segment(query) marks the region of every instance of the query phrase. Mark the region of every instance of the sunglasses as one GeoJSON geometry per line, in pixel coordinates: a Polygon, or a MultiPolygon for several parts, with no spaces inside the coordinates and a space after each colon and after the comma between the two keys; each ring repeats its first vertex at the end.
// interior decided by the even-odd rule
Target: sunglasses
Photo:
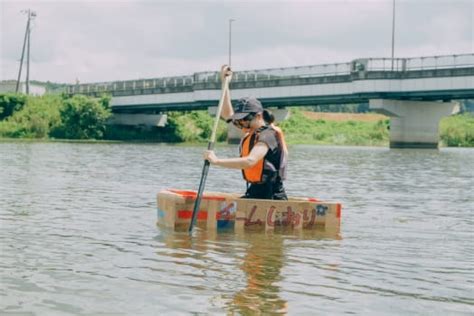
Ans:
{"type": "Polygon", "coordinates": [[[233,124],[239,128],[247,128],[249,127],[242,124],[245,122],[249,122],[253,120],[256,114],[257,113],[249,113],[248,115],[241,119],[235,120],[233,120],[233,124]]]}

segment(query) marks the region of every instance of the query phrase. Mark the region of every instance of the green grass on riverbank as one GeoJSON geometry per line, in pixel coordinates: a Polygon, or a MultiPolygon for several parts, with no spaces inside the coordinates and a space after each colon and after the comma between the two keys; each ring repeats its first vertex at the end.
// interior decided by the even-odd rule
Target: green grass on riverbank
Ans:
{"type": "MultiPolygon", "coordinates": [[[[214,120],[206,111],[168,112],[168,124],[164,127],[130,127],[105,125],[111,113],[108,104],[110,97],[94,98],[82,96],[48,95],[39,97],[10,94],[0,94],[0,141],[6,138],[21,139],[35,139],[50,140],[54,139],[92,141],[100,140],[113,141],[184,143],[206,143],[210,136],[214,120]]],[[[298,108],[292,108],[290,119],[279,123],[285,133],[288,144],[319,144],[344,145],[388,146],[390,119],[372,114],[314,113],[302,111],[298,108]]],[[[440,125],[440,137],[442,146],[451,146],[474,147],[474,114],[465,113],[442,119],[440,125]]],[[[218,127],[217,140],[222,142],[227,139],[227,126],[222,120],[218,127]]]]}
{"type": "Polygon", "coordinates": [[[474,147],[474,114],[470,113],[463,113],[465,114],[456,115],[448,117],[442,119],[440,125],[440,138],[443,146],[458,147],[474,147]]]}
{"type": "Polygon", "coordinates": [[[319,119],[315,120],[308,117],[298,110],[293,110],[289,119],[279,124],[285,133],[288,144],[321,144],[383,146],[388,144],[388,120],[381,120],[373,122],[359,121],[332,121],[319,119]]]}
{"type": "Polygon", "coordinates": [[[111,114],[109,106],[110,97],[93,98],[80,95],[70,96],[62,95],[27,96],[11,93],[0,94],[0,137],[46,139],[54,138],[69,139],[102,139],[106,128],[106,123],[111,114]]]}
{"type": "MultiPolygon", "coordinates": [[[[341,120],[335,121],[309,118],[297,109],[292,111],[292,115],[289,120],[279,123],[285,133],[288,143],[293,144],[321,144],[346,145],[388,146],[389,138],[389,128],[390,122],[389,118],[376,121],[352,120],[341,120]]],[[[440,136],[441,146],[458,147],[474,147],[474,115],[471,113],[464,113],[443,118],[440,123],[440,136]]]]}

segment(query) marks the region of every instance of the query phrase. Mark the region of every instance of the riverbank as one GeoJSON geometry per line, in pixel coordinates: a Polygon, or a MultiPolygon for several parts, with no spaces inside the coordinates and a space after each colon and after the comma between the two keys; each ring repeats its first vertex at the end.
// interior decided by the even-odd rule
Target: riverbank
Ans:
{"type": "Polygon", "coordinates": [[[322,113],[302,111],[295,109],[288,120],[280,123],[289,144],[312,144],[335,145],[385,146],[388,146],[389,132],[388,130],[389,122],[388,118],[375,114],[334,113],[322,113]]]}
{"type": "MultiPolygon", "coordinates": [[[[309,144],[342,145],[383,146],[388,146],[389,140],[390,117],[373,113],[327,113],[303,111],[295,110],[289,120],[282,122],[281,125],[290,144],[309,144]]],[[[441,119],[439,128],[440,138],[440,146],[445,147],[474,147],[474,115],[471,113],[464,113],[447,117],[441,119]]]]}
{"type": "MultiPolygon", "coordinates": [[[[94,98],[82,96],[47,95],[39,97],[10,94],[0,94],[0,140],[11,139],[32,139],[93,142],[98,141],[185,143],[206,143],[210,136],[214,119],[205,111],[179,112],[168,112],[168,121],[166,127],[143,127],[107,125],[108,118],[112,115],[109,105],[110,97],[94,98]]],[[[310,144],[364,146],[388,146],[390,119],[383,115],[371,113],[334,113],[303,111],[299,108],[289,108],[291,112],[290,118],[279,123],[289,144],[310,144]]],[[[441,146],[462,147],[474,147],[474,114],[465,113],[441,119],[440,134],[441,146]]],[[[221,120],[217,132],[217,141],[225,142],[227,138],[227,124],[221,120]]]]}
{"type": "MultiPolygon", "coordinates": [[[[372,113],[330,113],[303,111],[293,108],[289,119],[278,123],[285,133],[288,144],[304,144],[354,146],[389,146],[389,134],[390,118],[383,115],[372,113]]],[[[213,118],[208,115],[207,111],[196,111],[187,113],[173,112],[168,114],[168,126],[161,128],[150,128],[146,129],[120,126],[108,126],[105,132],[105,138],[110,140],[163,142],[170,143],[205,143],[209,138],[213,122],[213,118]]],[[[440,145],[455,147],[474,147],[474,116],[470,114],[462,114],[442,119],[440,125],[440,145]]],[[[216,139],[220,142],[225,142],[227,138],[227,127],[225,123],[220,121],[216,139]]]]}

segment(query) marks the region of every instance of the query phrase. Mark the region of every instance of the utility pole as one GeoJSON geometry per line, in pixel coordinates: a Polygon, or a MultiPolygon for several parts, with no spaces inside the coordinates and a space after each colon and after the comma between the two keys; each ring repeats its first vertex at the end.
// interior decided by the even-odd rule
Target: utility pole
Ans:
{"type": "MultiPolygon", "coordinates": [[[[29,95],[29,82],[30,64],[30,40],[31,28],[28,29],[27,46],[27,61],[26,80],[26,94],[29,95]]],[[[30,19],[30,14],[29,16],[29,21],[30,19]]]]}
{"type": "Polygon", "coordinates": [[[28,17],[27,24],[25,32],[24,40],[23,44],[22,53],[21,57],[19,70],[18,77],[17,81],[16,88],[15,92],[17,93],[19,92],[19,88],[21,77],[22,68],[25,50],[27,39],[29,27],[30,20],[29,17],[29,9],[28,11],[28,17]]]}
{"type": "Polygon", "coordinates": [[[16,87],[16,93],[18,93],[20,84],[22,68],[24,59],[25,49],[27,45],[27,63],[26,86],[26,94],[29,94],[29,82],[30,60],[30,41],[31,25],[31,21],[35,16],[36,18],[36,13],[34,12],[29,9],[27,10],[22,10],[21,12],[28,15],[23,45],[19,71],[18,76],[16,87]]]}
{"type": "Polygon", "coordinates": [[[235,20],[231,18],[230,20],[229,18],[229,64],[228,62],[229,68],[231,65],[231,59],[232,37],[232,22],[236,21],[235,20]]]}
{"type": "Polygon", "coordinates": [[[395,0],[393,0],[393,6],[392,13],[393,11],[392,22],[392,42],[391,59],[391,69],[393,72],[394,68],[394,51],[395,33],[395,0]]]}

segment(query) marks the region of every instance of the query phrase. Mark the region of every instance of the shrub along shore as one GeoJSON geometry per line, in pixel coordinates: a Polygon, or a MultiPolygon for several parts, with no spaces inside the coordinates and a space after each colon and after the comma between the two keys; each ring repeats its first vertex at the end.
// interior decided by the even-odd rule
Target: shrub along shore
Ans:
{"type": "MultiPolygon", "coordinates": [[[[213,119],[206,111],[168,112],[168,123],[165,127],[147,128],[127,127],[106,125],[108,118],[112,115],[109,105],[110,97],[95,98],[77,95],[71,97],[64,95],[29,96],[8,93],[10,94],[0,94],[0,138],[29,139],[93,140],[144,141],[179,143],[193,143],[206,142],[209,138],[213,124],[213,119]]],[[[388,146],[390,120],[382,116],[368,119],[371,114],[346,115],[342,114],[319,115],[313,112],[307,112],[292,107],[290,119],[278,123],[285,133],[288,144],[319,144],[388,146]]],[[[474,147],[474,114],[464,113],[442,119],[440,126],[440,138],[443,146],[453,146],[474,147]]],[[[219,125],[217,136],[218,141],[225,141],[227,137],[227,126],[222,120],[219,125]]]]}

